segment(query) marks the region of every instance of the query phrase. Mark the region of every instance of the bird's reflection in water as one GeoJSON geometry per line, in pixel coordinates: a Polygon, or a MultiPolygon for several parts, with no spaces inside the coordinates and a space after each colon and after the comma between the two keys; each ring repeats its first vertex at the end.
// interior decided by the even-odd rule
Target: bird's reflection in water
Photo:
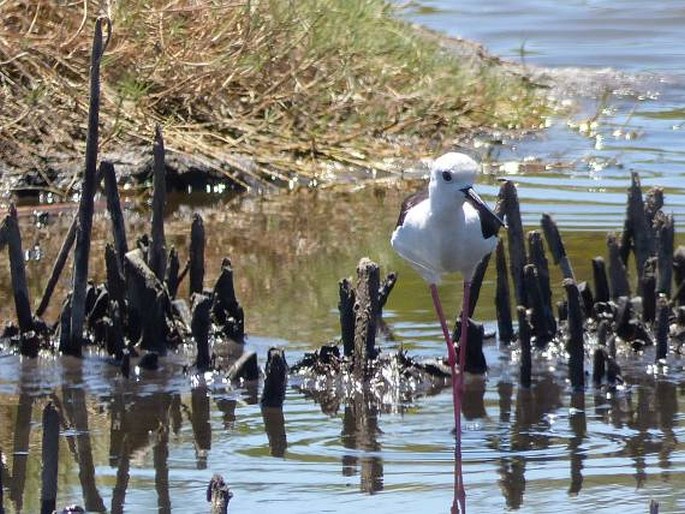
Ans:
{"type": "MultiPolygon", "coordinates": [[[[467,375],[464,384],[461,407],[462,411],[461,414],[467,422],[487,418],[487,413],[485,407],[484,400],[486,385],[486,381],[484,375],[467,375]]],[[[461,442],[455,439],[454,474],[453,500],[450,510],[451,514],[459,514],[466,511],[466,503],[465,496],[460,503],[460,494],[463,494],[463,477],[462,468],[463,460],[461,442]]]]}

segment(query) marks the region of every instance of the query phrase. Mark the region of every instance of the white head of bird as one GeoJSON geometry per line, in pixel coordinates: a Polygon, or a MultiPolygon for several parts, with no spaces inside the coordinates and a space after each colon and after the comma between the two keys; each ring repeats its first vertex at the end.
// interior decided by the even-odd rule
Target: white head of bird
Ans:
{"type": "Polygon", "coordinates": [[[478,170],[478,163],[467,155],[455,152],[449,152],[436,159],[431,167],[429,186],[429,195],[432,202],[437,207],[436,202],[445,202],[445,207],[449,206],[458,207],[465,199],[464,189],[472,187],[478,170]]]}
{"type": "Polygon", "coordinates": [[[487,206],[472,188],[479,165],[473,159],[462,153],[450,152],[436,159],[431,167],[430,180],[427,189],[414,194],[405,200],[391,242],[394,249],[429,283],[439,283],[445,273],[459,272],[469,281],[477,265],[483,257],[493,251],[496,245],[498,228],[504,224],[487,206]]]}

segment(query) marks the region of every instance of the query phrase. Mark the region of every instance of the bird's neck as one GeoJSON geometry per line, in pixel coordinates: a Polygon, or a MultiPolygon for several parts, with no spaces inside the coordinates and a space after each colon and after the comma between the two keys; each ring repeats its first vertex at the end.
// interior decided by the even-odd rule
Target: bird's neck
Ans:
{"type": "Polygon", "coordinates": [[[463,209],[464,200],[455,198],[453,195],[443,195],[438,194],[434,195],[431,195],[430,199],[431,215],[438,217],[454,218],[455,214],[461,212],[463,209]]]}

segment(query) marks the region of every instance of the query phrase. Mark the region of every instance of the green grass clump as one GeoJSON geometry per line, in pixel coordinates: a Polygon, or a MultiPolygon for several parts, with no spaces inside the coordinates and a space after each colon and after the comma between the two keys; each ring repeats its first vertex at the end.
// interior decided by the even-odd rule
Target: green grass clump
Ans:
{"type": "MultiPolygon", "coordinates": [[[[497,127],[524,128],[539,125],[544,99],[529,82],[488,59],[466,58],[443,48],[439,39],[416,29],[400,19],[386,0],[276,0],[180,1],[135,0],[118,3],[109,13],[114,31],[102,65],[101,150],[107,151],[150,140],[155,123],[163,124],[167,148],[234,164],[238,178],[236,155],[249,156],[258,166],[250,172],[259,176],[314,177],[339,166],[362,169],[384,169],[391,159],[415,159],[474,129],[497,127]]],[[[8,0],[3,2],[0,26],[0,91],[5,99],[0,118],[0,159],[7,161],[22,156],[34,163],[49,157],[51,152],[82,152],[88,103],[88,73],[92,22],[99,4],[8,0]]]]}

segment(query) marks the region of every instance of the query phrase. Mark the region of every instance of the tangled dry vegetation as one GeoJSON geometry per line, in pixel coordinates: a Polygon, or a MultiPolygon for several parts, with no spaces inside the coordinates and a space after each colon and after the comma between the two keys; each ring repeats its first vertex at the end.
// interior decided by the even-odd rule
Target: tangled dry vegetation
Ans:
{"type": "Polygon", "coordinates": [[[167,148],[227,165],[223,171],[239,182],[248,174],[261,178],[323,177],[343,168],[378,170],[388,168],[391,161],[426,155],[445,141],[480,127],[529,127],[539,124],[543,100],[529,81],[505,70],[488,59],[464,58],[442,48],[436,37],[427,37],[397,17],[397,12],[386,0],[135,0],[103,6],[95,1],[41,0],[0,0],[0,166],[46,174],[55,155],[82,155],[85,142],[88,101],[88,71],[94,18],[103,12],[111,18],[113,30],[102,65],[101,126],[101,152],[149,144],[157,122],[163,126],[167,148]],[[256,165],[246,170],[238,156],[246,157],[256,165]]]}

